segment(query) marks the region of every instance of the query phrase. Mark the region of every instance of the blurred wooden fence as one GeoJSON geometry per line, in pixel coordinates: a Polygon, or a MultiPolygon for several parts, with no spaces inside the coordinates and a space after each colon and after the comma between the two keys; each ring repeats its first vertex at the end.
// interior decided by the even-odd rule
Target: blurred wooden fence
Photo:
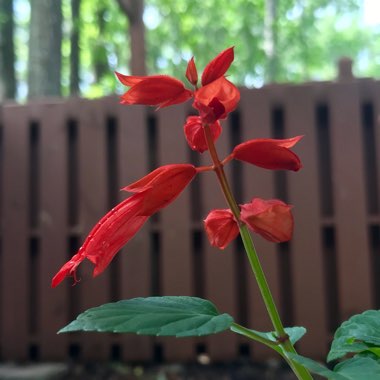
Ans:
{"type": "MultiPolygon", "coordinates": [[[[200,174],[177,201],[151,220],[127,246],[105,273],[91,280],[91,264],[80,270],[81,283],[72,288],[70,279],[55,289],[50,288],[51,277],[75,251],[91,227],[108,209],[128,195],[118,190],[161,164],[187,162],[201,165],[210,163],[207,154],[199,155],[189,150],[183,137],[182,125],[191,108],[190,103],[157,112],[144,107],[119,105],[116,97],[97,100],[74,99],[21,105],[4,105],[0,110],[1,142],[0,190],[1,194],[0,311],[0,360],[120,359],[134,362],[157,360],[194,360],[198,354],[208,354],[213,361],[232,360],[244,354],[258,361],[273,355],[269,351],[229,332],[212,337],[180,339],[86,333],[56,335],[56,331],[86,309],[114,300],[151,295],[194,295],[210,299],[223,311],[234,315],[237,321],[259,330],[271,329],[245,255],[239,242],[222,252],[210,247],[203,231],[202,220],[212,208],[225,206],[213,173],[200,174]]],[[[241,204],[255,196],[280,198],[294,205],[296,228],[293,240],[287,244],[271,244],[258,237],[254,240],[286,326],[302,325],[307,327],[308,333],[298,346],[301,353],[318,359],[326,354],[332,333],[341,321],[368,308],[380,308],[380,219],[379,174],[380,134],[379,125],[380,101],[380,82],[369,79],[292,85],[275,85],[256,90],[243,90],[239,108],[223,126],[223,133],[217,144],[221,156],[228,154],[237,142],[257,137],[287,137],[304,134],[304,138],[294,149],[302,158],[304,168],[298,173],[273,172],[233,162],[226,169],[241,204]]]]}

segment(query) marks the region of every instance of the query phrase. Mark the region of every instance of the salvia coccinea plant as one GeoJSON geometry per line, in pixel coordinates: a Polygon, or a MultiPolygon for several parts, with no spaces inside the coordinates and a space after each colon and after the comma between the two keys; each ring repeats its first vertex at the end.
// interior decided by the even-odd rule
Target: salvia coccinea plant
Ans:
{"type": "Polygon", "coordinates": [[[229,208],[210,210],[204,221],[204,228],[211,245],[223,250],[240,235],[274,330],[270,332],[260,332],[240,325],[228,314],[219,312],[210,301],[195,297],[173,296],[138,298],[111,303],[87,310],[59,332],[90,331],[184,337],[208,335],[229,329],[233,332],[267,345],[284,358],[299,379],[312,379],[310,372],[336,380],[359,379],[380,379],[380,312],[372,310],[353,317],[338,329],[328,357],[329,362],[351,356],[331,369],[297,354],[293,344],[307,332],[304,327],[292,327],[284,328],[268,285],[252,240],[250,231],[271,242],[278,243],[291,240],[294,224],[291,206],[278,199],[263,199],[255,197],[248,203],[239,205],[236,201],[224,171],[224,166],[232,160],[237,160],[269,170],[300,170],[302,166],[300,159],[291,149],[303,138],[298,136],[285,139],[253,139],[237,145],[228,156],[221,160],[214,144],[222,130],[221,122],[237,107],[240,97],[239,89],[226,78],[226,73],[234,59],[234,50],[232,46],[223,51],[208,63],[199,79],[194,57],[187,63],[186,76],[191,89],[178,79],[164,75],[142,76],[131,76],[115,73],[120,82],[129,88],[121,97],[121,103],[127,105],[136,104],[154,106],[158,109],[182,103],[192,99],[192,105],[198,114],[188,117],[183,127],[185,137],[191,149],[200,153],[208,151],[213,165],[199,167],[189,164],[171,164],[160,167],[123,189],[131,195],[106,214],[93,228],[76,254],[64,264],[52,280],[52,286],[56,287],[67,277],[71,277],[77,282],[76,270],[82,261],[88,259],[94,266],[93,276],[97,276],[104,271],[117,253],[139,230],[151,216],[175,200],[195,176],[207,171],[214,171],[229,208]]]}

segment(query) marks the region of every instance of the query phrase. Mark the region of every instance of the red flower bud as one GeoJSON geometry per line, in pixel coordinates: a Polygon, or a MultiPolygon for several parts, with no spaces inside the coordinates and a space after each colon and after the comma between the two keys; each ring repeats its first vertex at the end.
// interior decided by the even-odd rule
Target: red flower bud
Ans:
{"type": "Polygon", "coordinates": [[[186,77],[190,83],[194,86],[196,86],[198,81],[198,75],[194,60],[194,57],[192,57],[188,64],[186,71],[186,77]]]}
{"type": "Polygon", "coordinates": [[[224,75],[230,66],[234,59],[234,54],[233,47],[230,47],[219,54],[212,60],[208,63],[203,72],[202,77],[202,85],[204,86],[219,78],[224,75]]]}
{"type": "Polygon", "coordinates": [[[302,166],[301,162],[298,156],[293,152],[289,148],[296,144],[303,136],[298,136],[288,139],[254,139],[238,145],[233,149],[232,157],[239,160],[253,164],[266,169],[282,170],[289,170],[298,171],[302,166]]]}
{"type": "MultiPolygon", "coordinates": [[[[202,153],[208,149],[207,142],[205,136],[201,117],[197,116],[189,116],[186,121],[186,123],[184,126],[184,131],[186,139],[191,149],[202,153]]],[[[217,120],[216,122],[210,125],[210,129],[212,136],[214,143],[221,134],[221,128],[220,124],[217,120]]]]}
{"type": "Polygon", "coordinates": [[[232,213],[229,209],[222,210],[212,210],[204,221],[206,232],[211,245],[219,248],[223,249],[233,240],[237,237],[239,233],[239,229],[236,221],[232,213]]]}
{"type": "Polygon", "coordinates": [[[200,115],[205,123],[211,124],[220,119],[225,119],[229,113],[235,109],[240,99],[240,92],[233,84],[223,77],[218,78],[220,79],[215,80],[207,85],[202,87],[195,92],[195,100],[193,106],[195,108],[199,111],[200,115]]]}
{"type": "Polygon", "coordinates": [[[241,220],[247,224],[249,228],[271,242],[282,242],[290,240],[292,236],[294,223],[293,216],[291,212],[291,206],[279,200],[274,199],[272,200],[264,200],[259,198],[255,198],[248,204],[241,205],[241,220]]]}
{"type": "Polygon", "coordinates": [[[127,76],[116,72],[116,74],[121,83],[131,87],[126,93],[121,96],[121,104],[132,104],[155,105],[161,108],[184,102],[192,97],[192,92],[184,87],[183,83],[175,78],[166,75],[144,76],[127,76]]]}

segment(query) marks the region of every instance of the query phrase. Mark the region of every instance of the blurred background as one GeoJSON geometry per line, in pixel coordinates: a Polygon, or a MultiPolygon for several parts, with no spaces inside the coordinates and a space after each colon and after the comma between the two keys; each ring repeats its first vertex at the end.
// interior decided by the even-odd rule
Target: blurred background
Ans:
{"type": "Polygon", "coordinates": [[[92,98],[111,94],[118,90],[113,72],[117,70],[126,73],[140,74],[165,73],[182,78],[187,61],[194,55],[200,70],[218,52],[229,46],[236,45],[237,59],[230,71],[231,78],[235,83],[251,87],[260,87],[267,82],[300,82],[314,80],[332,80],[335,74],[335,61],[342,56],[348,56],[355,61],[354,74],[359,77],[380,75],[380,3],[376,0],[238,0],[233,2],[221,0],[98,0],[0,0],[0,72],[1,98],[21,100],[41,96],[63,96],[78,95],[92,98]]]}

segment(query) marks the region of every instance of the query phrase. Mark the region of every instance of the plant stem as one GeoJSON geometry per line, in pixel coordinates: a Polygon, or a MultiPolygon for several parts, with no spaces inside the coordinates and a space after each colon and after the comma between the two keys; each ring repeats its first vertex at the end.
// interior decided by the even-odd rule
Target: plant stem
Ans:
{"type": "Polygon", "coordinates": [[[310,380],[312,378],[309,372],[306,368],[287,357],[286,352],[293,353],[297,353],[285,331],[268,284],[248,229],[245,224],[240,221],[240,209],[234,197],[224,172],[223,165],[218,156],[213,140],[209,124],[204,124],[204,131],[209,150],[214,166],[214,170],[216,173],[226,200],[236,220],[239,224],[240,234],[253,272],[255,276],[261,294],[270,318],[277,335],[280,347],[283,349],[284,357],[296,375],[301,380],[310,380]]]}

